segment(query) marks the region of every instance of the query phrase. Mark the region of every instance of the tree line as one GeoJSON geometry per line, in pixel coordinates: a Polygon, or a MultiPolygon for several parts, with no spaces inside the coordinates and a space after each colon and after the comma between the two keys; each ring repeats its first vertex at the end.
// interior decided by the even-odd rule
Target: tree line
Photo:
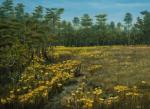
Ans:
{"type": "Polygon", "coordinates": [[[72,46],[83,46],[102,45],[126,45],[145,44],[150,44],[150,19],[150,12],[146,11],[142,11],[141,13],[142,17],[138,17],[136,23],[133,23],[133,17],[131,13],[126,13],[123,20],[123,23],[120,22],[116,23],[113,21],[112,20],[109,24],[107,21],[107,15],[105,14],[98,14],[95,16],[96,22],[94,23],[92,18],[87,14],[85,14],[79,18],[80,17],[73,17],[75,18],[71,21],[73,22],[62,21],[62,30],[60,35],[58,39],[58,41],[60,37],[61,45],[72,46]]]}
{"type": "MultiPolygon", "coordinates": [[[[150,44],[150,11],[142,11],[141,14],[142,16],[137,18],[137,22],[133,23],[133,17],[131,13],[126,13],[122,23],[120,22],[116,23],[113,21],[109,23],[107,20],[107,14],[99,14],[95,15],[96,22],[94,22],[92,17],[86,14],[80,17],[74,17],[72,21],[61,20],[61,16],[64,12],[64,8],[45,8],[39,5],[40,6],[35,7],[34,11],[29,13],[30,12],[25,12],[25,6],[22,2],[15,5],[13,4],[13,0],[4,0],[0,5],[0,64],[0,73],[3,73],[4,76],[16,77],[17,78],[16,74],[20,74],[23,70],[32,60],[35,54],[38,56],[43,56],[47,61],[49,58],[47,55],[47,47],[56,45],[73,46],[83,46],[106,45],[112,45],[116,44],[121,45],[146,44],[150,44]]],[[[3,78],[1,75],[1,79],[3,78]]]]}

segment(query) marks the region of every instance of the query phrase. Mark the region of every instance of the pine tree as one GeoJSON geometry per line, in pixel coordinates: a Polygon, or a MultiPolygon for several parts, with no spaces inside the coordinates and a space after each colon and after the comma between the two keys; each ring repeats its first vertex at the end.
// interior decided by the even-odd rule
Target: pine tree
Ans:
{"type": "Polygon", "coordinates": [[[4,17],[7,18],[13,18],[14,17],[14,13],[13,2],[12,0],[6,0],[3,2],[2,3],[1,9],[2,8],[1,10],[3,10],[4,17]]]}
{"type": "Polygon", "coordinates": [[[39,5],[40,6],[37,6],[33,13],[33,18],[36,20],[41,21],[43,17],[43,7],[39,5]]]}
{"type": "Polygon", "coordinates": [[[99,34],[98,41],[99,44],[104,44],[105,43],[106,35],[106,30],[107,28],[106,23],[107,17],[106,19],[107,15],[105,14],[99,14],[95,16],[96,18],[96,24],[98,31],[99,34]]]}
{"type": "Polygon", "coordinates": [[[16,19],[19,21],[23,21],[25,16],[24,9],[24,5],[22,3],[18,3],[16,7],[15,6],[15,11],[16,19]]]}
{"type": "Polygon", "coordinates": [[[131,40],[130,35],[130,31],[132,24],[132,19],[133,21],[132,14],[130,13],[126,13],[125,16],[124,21],[126,26],[125,27],[125,31],[127,32],[128,44],[130,44],[130,38],[131,40]]]}

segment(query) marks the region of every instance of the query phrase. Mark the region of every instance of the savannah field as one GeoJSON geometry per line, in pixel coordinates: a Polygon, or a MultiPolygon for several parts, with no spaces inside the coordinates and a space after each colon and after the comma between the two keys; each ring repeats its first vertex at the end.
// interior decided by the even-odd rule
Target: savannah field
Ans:
{"type": "Polygon", "coordinates": [[[150,109],[150,0],[0,0],[0,109],[150,109]]]}
{"type": "Polygon", "coordinates": [[[92,82],[93,80],[93,84],[96,85],[96,83],[103,86],[109,86],[117,84],[132,85],[136,84],[138,82],[145,81],[150,82],[150,67],[150,54],[149,56],[150,51],[150,47],[148,46],[97,46],[93,47],[56,47],[55,50],[56,54],[58,53],[63,60],[63,54],[65,60],[65,53],[68,58],[77,60],[81,61],[81,73],[87,77],[89,77],[88,80],[92,82]]]}
{"type": "MultiPolygon", "coordinates": [[[[150,46],[105,46],[83,47],[70,47],[58,46],[54,48],[49,48],[49,55],[53,64],[45,63],[43,59],[35,56],[32,64],[28,66],[21,76],[17,85],[10,84],[9,87],[5,87],[5,91],[6,90],[1,99],[1,108],[4,109],[10,108],[15,109],[21,108],[24,109],[28,108],[31,109],[35,108],[48,109],[149,109],[150,107],[150,54],[150,46]]],[[[3,90],[3,88],[0,89],[3,90]]]]}

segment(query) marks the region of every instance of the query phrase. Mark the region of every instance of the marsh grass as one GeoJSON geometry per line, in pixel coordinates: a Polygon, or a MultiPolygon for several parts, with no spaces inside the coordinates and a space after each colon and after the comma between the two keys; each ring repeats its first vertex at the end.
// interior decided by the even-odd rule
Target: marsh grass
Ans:
{"type": "Polygon", "coordinates": [[[54,61],[54,64],[45,64],[42,58],[37,57],[33,60],[33,64],[26,69],[21,76],[19,80],[17,85],[9,85],[6,90],[1,97],[0,106],[1,109],[44,109],[42,108],[49,109],[149,109],[150,107],[150,46],[107,46],[85,47],[66,47],[60,46],[55,48],[54,49],[55,53],[50,53],[50,54],[54,61]]]}

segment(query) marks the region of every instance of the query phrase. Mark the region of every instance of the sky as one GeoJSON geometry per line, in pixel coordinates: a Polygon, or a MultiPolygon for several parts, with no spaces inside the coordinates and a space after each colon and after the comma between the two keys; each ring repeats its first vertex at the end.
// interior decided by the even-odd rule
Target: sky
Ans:
{"type": "MultiPolygon", "coordinates": [[[[62,14],[62,19],[63,19],[71,21],[75,16],[80,17],[85,13],[89,13],[88,14],[93,17],[98,14],[102,13],[106,13],[108,15],[107,17],[108,21],[122,22],[125,14],[127,12],[133,13],[132,14],[135,22],[137,16],[140,16],[140,12],[146,10],[150,11],[150,0],[14,0],[14,3],[24,3],[26,7],[25,8],[26,11],[29,12],[33,11],[35,6],[40,5],[47,8],[64,8],[65,10],[63,16],[62,14]]],[[[0,0],[0,2],[4,1],[5,0],[0,0]]]]}

